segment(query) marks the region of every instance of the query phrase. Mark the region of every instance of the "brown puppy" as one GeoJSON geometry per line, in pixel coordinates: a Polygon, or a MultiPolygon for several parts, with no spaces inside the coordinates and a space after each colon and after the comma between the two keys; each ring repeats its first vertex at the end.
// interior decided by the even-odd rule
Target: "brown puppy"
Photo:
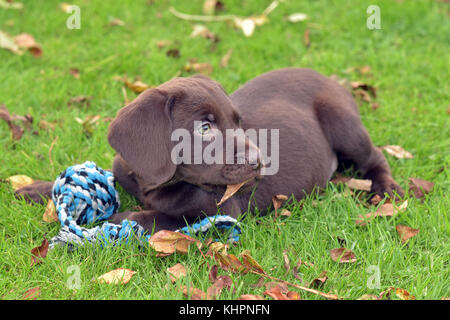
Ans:
{"type": "MultiPolygon", "coordinates": [[[[392,178],[389,167],[383,155],[373,144],[359,117],[357,106],[350,93],[335,82],[310,69],[287,68],[270,72],[253,79],[229,96],[218,83],[204,76],[172,79],[156,88],[147,90],[127,106],[120,110],[109,128],[108,141],[118,153],[113,164],[113,172],[118,182],[142,203],[146,210],[139,212],[124,212],[115,214],[111,220],[116,223],[124,219],[134,220],[149,230],[176,229],[205,215],[216,215],[218,210],[217,204],[225,191],[226,185],[248,181],[239,192],[221,206],[221,213],[235,216],[257,207],[264,215],[270,208],[272,196],[278,194],[293,195],[299,200],[316,187],[324,187],[336,169],[339,159],[351,160],[366,179],[372,179],[372,191],[380,196],[397,194],[402,195],[403,191],[392,178]],[[177,143],[173,136],[177,129],[192,133],[193,138],[201,136],[200,143],[204,151],[210,141],[216,141],[219,149],[228,151],[216,156],[219,161],[208,163],[203,159],[198,160],[195,143],[182,152],[183,161],[175,161],[173,151],[177,143]],[[232,138],[236,145],[242,144],[243,148],[226,149],[226,140],[217,139],[229,129],[251,129],[267,133],[264,149],[273,153],[262,152],[261,146],[247,136],[237,135],[232,138]],[[229,163],[224,159],[231,154],[233,162],[229,163]]],[[[31,199],[39,200],[39,195],[50,196],[51,184],[35,184],[18,191],[19,194],[27,194],[31,199]]]]}

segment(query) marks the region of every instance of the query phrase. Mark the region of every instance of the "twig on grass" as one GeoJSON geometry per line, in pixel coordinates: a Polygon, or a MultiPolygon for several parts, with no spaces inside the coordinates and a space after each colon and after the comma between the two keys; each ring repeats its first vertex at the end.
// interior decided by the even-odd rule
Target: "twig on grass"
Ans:
{"type": "Polygon", "coordinates": [[[48,154],[51,166],[53,166],[53,162],[51,154],[54,146],[56,144],[58,137],[57,135],[54,140],[52,142],[50,146],[48,154]]]}

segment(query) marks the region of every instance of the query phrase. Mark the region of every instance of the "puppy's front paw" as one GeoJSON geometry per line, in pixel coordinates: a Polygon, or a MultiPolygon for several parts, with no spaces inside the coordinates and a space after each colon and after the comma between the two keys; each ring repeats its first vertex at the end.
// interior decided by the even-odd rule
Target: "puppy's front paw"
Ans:
{"type": "Polygon", "coordinates": [[[404,194],[403,190],[396,182],[391,176],[386,176],[386,175],[373,180],[372,181],[371,192],[383,198],[387,196],[393,199],[398,198],[403,198],[404,194]]]}
{"type": "Polygon", "coordinates": [[[32,203],[45,204],[46,200],[45,199],[51,198],[51,193],[53,185],[53,182],[41,181],[36,181],[36,182],[16,190],[15,193],[16,198],[20,198],[23,197],[28,203],[32,203]]]}

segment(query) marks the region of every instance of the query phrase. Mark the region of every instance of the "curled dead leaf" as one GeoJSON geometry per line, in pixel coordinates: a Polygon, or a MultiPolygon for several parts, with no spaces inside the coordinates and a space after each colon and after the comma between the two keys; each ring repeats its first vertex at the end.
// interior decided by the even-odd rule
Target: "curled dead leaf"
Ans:
{"type": "Polygon", "coordinates": [[[351,250],[344,248],[340,247],[342,248],[338,248],[330,250],[330,255],[333,261],[340,263],[353,263],[357,261],[355,255],[351,250]]]}
{"type": "Polygon", "coordinates": [[[416,300],[415,296],[411,295],[409,292],[404,289],[399,288],[395,288],[395,294],[402,300],[416,300]]]}
{"type": "Polygon", "coordinates": [[[46,234],[44,234],[43,238],[44,238],[40,246],[34,248],[30,251],[32,255],[31,262],[32,267],[33,265],[42,263],[44,258],[46,257],[48,252],[49,246],[48,240],[46,238],[46,234]]]}
{"type": "Polygon", "coordinates": [[[246,181],[239,184],[231,185],[227,185],[226,190],[220,201],[217,204],[218,207],[234,195],[247,181],[246,181]]]}
{"type": "Polygon", "coordinates": [[[101,284],[105,283],[108,284],[125,284],[129,282],[132,277],[136,272],[129,269],[123,268],[120,268],[113,270],[102,275],[98,277],[95,281],[101,284]]]}
{"type": "Polygon", "coordinates": [[[317,288],[322,287],[328,278],[326,275],[327,273],[327,271],[322,271],[318,277],[312,280],[310,287],[314,287],[317,288]]]}
{"type": "Polygon", "coordinates": [[[18,47],[26,49],[35,57],[38,57],[42,55],[42,49],[40,44],[35,41],[34,37],[29,34],[25,33],[22,33],[14,37],[14,41],[17,45],[18,47]]]}
{"type": "Polygon", "coordinates": [[[205,300],[207,297],[206,293],[199,289],[192,286],[189,287],[189,288],[186,286],[182,286],[183,294],[186,298],[190,298],[192,300],[205,300]]]}
{"type": "Polygon", "coordinates": [[[153,235],[149,240],[149,245],[161,256],[169,255],[175,253],[180,253],[184,254],[188,253],[189,246],[193,243],[198,243],[199,241],[192,238],[179,232],[175,232],[166,230],[160,230],[153,235]]]}
{"type": "Polygon", "coordinates": [[[40,296],[41,292],[41,288],[39,287],[36,287],[29,289],[23,294],[22,299],[25,300],[35,300],[40,296]]]}

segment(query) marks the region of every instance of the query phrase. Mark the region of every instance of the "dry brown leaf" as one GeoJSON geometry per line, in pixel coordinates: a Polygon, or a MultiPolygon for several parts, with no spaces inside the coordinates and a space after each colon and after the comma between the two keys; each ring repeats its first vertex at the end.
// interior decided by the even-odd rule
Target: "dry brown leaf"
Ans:
{"type": "Polygon", "coordinates": [[[340,247],[342,248],[338,248],[330,250],[330,255],[333,261],[340,263],[352,263],[356,262],[356,258],[354,253],[350,250],[345,248],[340,247]]]}
{"type": "Polygon", "coordinates": [[[46,238],[46,234],[44,234],[43,238],[44,238],[40,246],[36,247],[31,250],[32,257],[31,258],[31,264],[33,267],[33,265],[42,263],[48,252],[49,246],[48,240],[46,238]]]}
{"type": "Polygon", "coordinates": [[[364,226],[369,222],[370,222],[375,218],[380,216],[384,217],[389,216],[393,216],[406,209],[408,204],[408,200],[406,200],[397,206],[391,203],[385,203],[378,207],[378,208],[375,212],[371,212],[364,215],[359,215],[357,220],[355,222],[357,225],[364,226]]]}
{"type": "Polygon", "coordinates": [[[371,180],[363,179],[358,179],[352,178],[346,182],[345,183],[350,189],[357,190],[368,191],[369,193],[371,189],[372,181],[371,180]]]}
{"type": "Polygon", "coordinates": [[[40,44],[35,41],[34,37],[29,34],[26,33],[22,33],[14,37],[14,41],[18,47],[26,49],[35,57],[38,57],[42,55],[42,49],[40,44]]]}
{"type": "Polygon", "coordinates": [[[279,285],[276,285],[271,288],[263,292],[264,295],[267,295],[271,297],[275,300],[292,300],[286,295],[288,291],[286,289],[279,285]]]}
{"type": "Polygon", "coordinates": [[[172,48],[166,51],[166,56],[174,58],[178,58],[180,57],[180,53],[179,49],[175,48],[172,48]]]}
{"type": "Polygon", "coordinates": [[[169,255],[175,253],[188,253],[189,246],[193,243],[198,243],[199,241],[192,238],[179,232],[170,231],[166,230],[160,230],[153,235],[149,240],[149,245],[160,254],[165,255],[169,255]]]}
{"type": "Polygon", "coordinates": [[[275,214],[275,218],[277,218],[278,214],[277,212],[278,210],[282,205],[288,198],[286,195],[279,194],[272,197],[272,201],[274,208],[275,214]]]}
{"type": "Polygon", "coordinates": [[[187,272],[185,268],[181,263],[177,263],[177,264],[169,268],[167,268],[167,270],[169,273],[170,278],[172,283],[176,282],[176,280],[182,277],[186,276],[187,272]]]}
{"type": "Polygon", "coordinates": [[[24,294],[22,297],[23,300],[34,300],[38,298],[40,296],[41,292],[41,288],[39,287],[33,287],[35,288],[28,289],[24,294]]]}
{"type": "Polygon", "coordinates": [[[248,294],[244,294],[242,295],[237,299],[240,300],[265,300],[262,296],[258,295],[248,294]]]}
{"type": "Polygon", "coordinates": [[[213,72],[213,67],[212,65],[208,63],[190,62],[184,66],[184,70],[188,72],[195,72],[203,74],[208,76],[209,75],[213,72]]]}
{"type": "Polygon", "coordinates": [[[282,209],[281,213],[279,214],[282,216],[286,217],[290,217],[292,214],[289,210],[285,209],[282,209]]]}
{"type": "Polygon", "coordinates": [[[54,203],[51,199],[49,199],[46,206],[43,216],[43,221],[47,223],[50,223],[58,221],[58,217],[56,211],[56,209],[54,203]]]}
{"type": "Polygon", "coordinates": [[[409,152],[404,149],[400,146],[396,145],[388,145],[380,147],[380,148],[385,151],[389,154],[399,159],[411,159],[415,157],[409,152]]]}
{"type": "Polygon", "coordinates": [[[156,42],[157,47],[160,49],[173,44],[173,41],[171,40],[160,40],[156,42]]]}
{"type": "Polygon", "coordinates": [[[410,181],[409,186],[409,192],[414,194],[415,197],[419,199],[422,198],[432,190],[434,186],[434,183],[432,182],[417,178],[409,178],[410,181]]]}
{"type": "Polygon", "coordinates": [[[318,277],[312,280],[311,284],[310,282],[310,287],[314,287],[317,288],[322,287],[328,278],[326,275],[327,273],[327,271],[322,271],[318,277]]]}
{"type": "Polygon", "coordinates": [[[208,300],[214,300],[222,291],[222,290],[225,286],[224,280],[220,279],[217,279],[207,290],[206,296],[208,300]]]}
{"type": "Polygon", "coordinates": [[[234,195],[246,182],[246,181],[239,184],[231,185],[227,185],[226,191],[217,205],[218,206],[219,206],[234,195]]]}
{"type": "Polygon", "coordinates": [[[395,288],[395,294],[402,300],[416,300],[415,296],[412,295],[407,291],[403,289],[399,288],[395,288]]]}
{"type": "Polygon", "coordinates": [[[13,140],[20,140],[24,132],[23,128],[13,123],[14,117],[15,116],[11,116],[8,110],[5,105],[1,105],[0,108],[0,118],[5,120],[7,123],[10,129],[13,140]]]}
{"type": "Polygon", "coordinates": [[[117,18],[111,17],[109,19],[108,26],[124,26],[125,24],[125,22],[117,18]]]}
{"type": "Polygon", "coordinates": [[[96,279],[96,282],[100,283],[113,284],[125,284],[129,282],[132,277],[136,272],[129,269],[123,268],[120,268],[113,270],[104,274],[100,276],[96,279]]]}
{"type": "Polygon", "coordinates": [[[403,244],[409,239],[413,237],[419,233],[419,229],[415,229],[408,226],[402,225],[398,225],[397,224],[396,229],[401,239],[401,243],[403,244]]]}
{"type": "Polygon", "coordinates": [[[76,68],[71,68],[70,67],[69,72],[75,79],[79,79],[80,77],[80,70],[76,68]]]}
{"type": "Polygon", "coordinates": [[[21,188],[31,184],[35,181],[31,178],[25,175],[15,175],[10,177],[9,177],[5,180],[8,181],[10,183],[14,191],[16,191],[21,188]]]}
{"type": "Polygon", "coordinates": [[[189,289],[185,286],[180,287],[182,288],[184,296],[188,298],[190,297],[191,300],[205,300],[207,297],[206,293],[199,289],[191,286],[190,285],[189,289]]]}
{"type": "Polygon", "coordinates": [[[311,43],[310,40],[310,29],[307,28],[304,33],[303,36],[303,40],[306,48],[309,48],[311,43]]]}
{"type": "Polygon", "coordinates": [[[230,48],[225,55],[221,58],[220,65],[222,68],[226,68],[228,67],[229,61],[231,57],[233,50],[234,49],[230,48]]]}
{"type": "Polygon", "coordinates": [[[301,297],[299,293],[294,291],[288,291],[286,295],[290,300],[301,300],[301,297]]]}
{"type": "Polygon", "coordinates": [[[283,253],[284,266],[286,270],[286,272],[287,274],[290,270],[290,263],[289,258],[287,254],[286,250],[284,250],[283,253]]]}
{"type": "Polygon", "coordinates": [[[258,263],[251,255],[249,250],[245,250],[239,255],[242,257],[244,265],[251,270],[261,274],[266,274],[266,273],[263,269],[258,263]]]}
{"type": "Polygon", "coordinates": [[[214,283],[219,280],[223,282],[222,284],[224,288],[230,289],[232,285],[232,280],[229,276],[225,275],[217,276],[218,271],[218,267],[219,266],[216,265],[212,266],[210,272],[208,276],[210,281],[213,283],[214,283]]]}

